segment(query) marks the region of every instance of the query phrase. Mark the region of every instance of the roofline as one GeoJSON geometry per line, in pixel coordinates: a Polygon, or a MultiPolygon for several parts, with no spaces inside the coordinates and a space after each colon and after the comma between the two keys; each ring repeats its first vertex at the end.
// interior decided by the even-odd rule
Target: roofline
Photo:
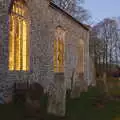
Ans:
{"type": "Polygon", "coordinates": [[[52,2],[51,1],[49,5],[53,8],[55,8],[62,12],[73,20],[81,26],[88,31],[90,30],[88,27],[80,22],[69,14],[58,6],[52,2]]]}

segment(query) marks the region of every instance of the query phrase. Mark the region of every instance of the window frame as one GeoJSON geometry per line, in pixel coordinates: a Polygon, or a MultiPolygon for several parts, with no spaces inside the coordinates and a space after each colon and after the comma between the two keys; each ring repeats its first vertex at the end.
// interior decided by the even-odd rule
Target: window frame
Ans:
{"type": "Polygon", "coordinates": [[[64,30],[61,26],[57,26],[55,32],[54,48],[53,61],[54,73],[64,73],[65,69],[65,32],[66,34],[65,30],[65,28],[64,30]],[[57,56],[58,54],[63,57],[61,57],[62,61],[62,64],[58,62],[58,58],[57,60],[54,59],[59,57],[57,56]],[[61,51],[61,55],[59,50],[58,50],[60,47],[61,44],[62,47],[60,48],[64,49],[61,51]],[[55,46],[56,48],[56,53],[55,50],[55,46]],[[56,45],[55,43],[56,41],[56,45]]]}
{"type": "MultiPolygon", "coordinates": [[[[10,7],[9,8],[9,46],[7,47],[9,47],[8,51],[9,49],[8,62],[8,70],[11,71],[14,71],[21,72],[19,71],[28,72],[30,71],[30,54],[29,52],[30,48],[29,50],[30,46],[29,35],[30,30],[29,32],[30,26],[30,21],[29,17],[28,8],[25,1],[23,0],[13,0],[11,3],[10,7]],[[13,49],[11,48],[10,47],[10,36],[11,36],[10,34],[11,20],[10,21],[11,17],[16,17],[17,19],[18,25],[19,23],[18,27],[19,25],[18,29],[20,29],[19,26],[20,28],[20,23],[22,28],[21,30],[22,32],[23,31],[23,21],[26,25],[26,67],[24,70],[23,59],[24,59],[23,55],[24,57],[23,52],[24,54],[22,47],[23,47],[23,43],[22,45],[20,45],[20,49],[19,51],[20,51],[22,55],[20,57],[20,68],[18,71],[16,68],[17,61],[16,60],[17,56],[16,59],[14,56],[14,65],[13,70],[10,69],[10,49],[13,49]],[[24,7],[25,14],[21,15],[15,11],[13,10],[16,5],[19,12],[21,7],[21,11],[24,7]],[[22,23],[19,22],[22,21],[22,23]]],[[[22,40],[22,42],[24,41],[23,39],[23,35],[22,38],[19,38],[20,43],[22,40]]],[[[16,33],[18,34],[17,37],[19,37],[20,36],[20,32],[16,33]]],[[[15,47],[14,50],[15,51],[16,51],[15,47]]],[[[14,22],[16,22],[15,19],[14,22]]],[[[23,33],[21,32],[21,33],[22,35],[23,33]]],[[[16,41],[15,39],[14,44],[15,44],[15,40],[16,41]]],[[[16,38],[12,38],[14,39],[16,38]]],[[[15,54],[14,55],[15,57],[15,54]]]]}

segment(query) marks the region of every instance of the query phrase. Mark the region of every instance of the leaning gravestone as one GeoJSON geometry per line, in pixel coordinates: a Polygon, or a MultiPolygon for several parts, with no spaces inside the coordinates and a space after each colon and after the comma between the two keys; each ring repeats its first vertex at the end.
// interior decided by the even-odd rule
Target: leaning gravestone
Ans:
{"type": "Polygon", "coordinates": [[[107,76],[105,72],[103,75],[104,88],[105,93],[108,95],[109,95],[109,91],[108,87],[107,76]]]}
{"type": "Polygon", "coordinates": [[[87,83],[84,79],[84,74],[82,73],[78,73],[75,71],[72,78],[73,84],[72,85],[71,94],[71,98],[76,98],[80,97],[81,92],[86,92],[87,90],[87,83]]]}
{"type": "Polygon", "coordinates": [[[76,71],[73,71],[73,75],[71,79],[72,83],[71,88],[71,98],[75,98],[80,96],[80,81],[78,77],[78,75],[76,71]]]}
{"type": "Polygon", "coordinates": [[[64,116],[65,114],[65,108],[66,94],[66,89],[65,85],[64,76],[62,73],[60,74],[61,73],[55,75],[54,83],[53,83],[49,86],[49,90],[48,93],[49,91],[48,104],[48,113],[51,114],[58,116],[64,116]]]}

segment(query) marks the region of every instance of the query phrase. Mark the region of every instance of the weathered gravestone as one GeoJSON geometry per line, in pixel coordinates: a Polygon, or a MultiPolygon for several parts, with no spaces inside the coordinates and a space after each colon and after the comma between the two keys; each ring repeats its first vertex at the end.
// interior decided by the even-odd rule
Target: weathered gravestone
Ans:
{"type": "Polygon", "coordinates": [[[26,112],[28,116],[39,116],[46,112],[45,110],[46,106],[46,104],[47,104],[45,100],[44,101],[45,96],[43,87],[38,83],[34,83],[32,84],[31,84],[27,91],[26,98],[26,112]]]}
{"type": "Polygon", "coordinates": [[[66,100],[66,90],[64,78],[64,74],[62,73],[57,74],[55,76],[54,83],[50,85],[49,90],[48,106],[48,113],[58,116],[64,116],[65,114],[66,109],[64,108],[66,108],[65,104],[66,100]]]}
{"type": "Polygon", "coordinates": [[[80,97],[80,93],[82,92],[86,92],[87,90],[87,84],[85,80],[84,79],[84,75],[85,74],[81,73],[74,72],[72,79],[73,83],[72,84],[71,94],[71,98],[75,98],[80,97]]]}

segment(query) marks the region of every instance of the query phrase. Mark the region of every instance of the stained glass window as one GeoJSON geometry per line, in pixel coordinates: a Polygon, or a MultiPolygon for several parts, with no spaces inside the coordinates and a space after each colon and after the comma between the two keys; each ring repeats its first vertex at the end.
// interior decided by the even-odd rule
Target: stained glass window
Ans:
{"type": "Polygon", "coordinates": [[[55,38],[56,38],[54,41],[54,72],[64,72],[64,42],[65,32],[61,27],[57,27],[55,34],[55,38]]]}
{"type": "Polygon", "coordinates": [[[10,28],[9,35],[9,70],[13,71],[14,70],[18,71],[22,70],[26,71],[29,70],[29,64],[28,47],[28,32],[29,24],[27,16],[27,7],[26,7],[24,2],[22,1],[24,0],[14,0],[13,4],[12,4],[9,16],[9,21],[10,25],[9,23],[10,28]]]}

